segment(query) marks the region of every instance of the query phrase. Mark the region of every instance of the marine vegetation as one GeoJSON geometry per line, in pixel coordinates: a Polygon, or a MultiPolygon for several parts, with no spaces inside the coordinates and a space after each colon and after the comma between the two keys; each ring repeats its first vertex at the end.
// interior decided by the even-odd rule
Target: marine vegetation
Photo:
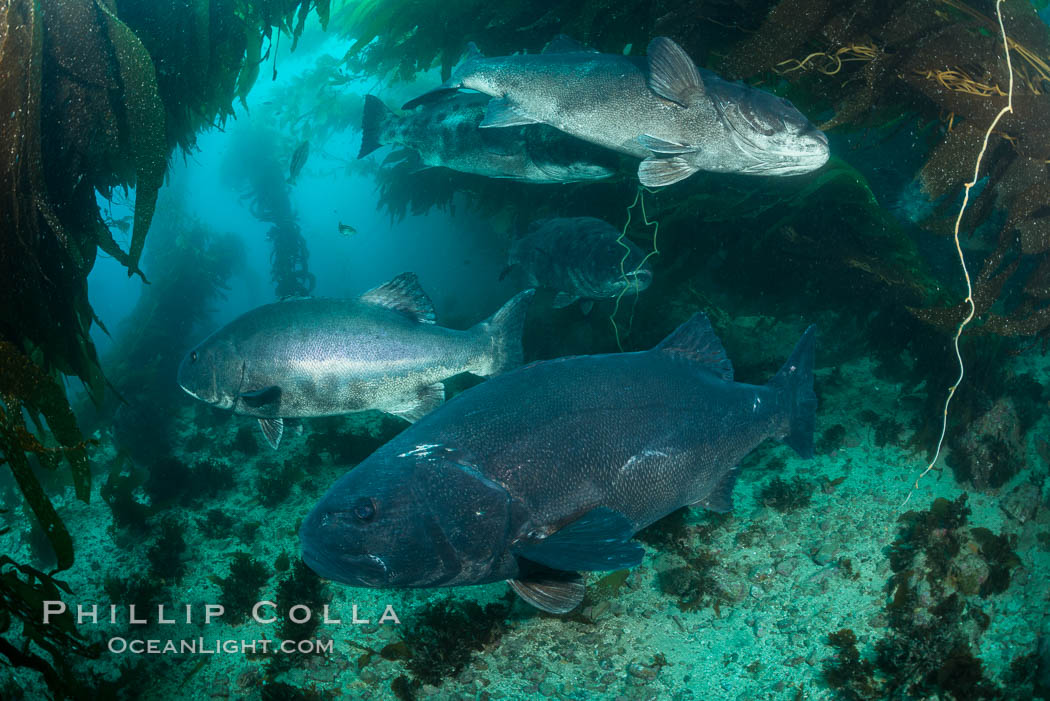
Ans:
{"type": "Polygon", "coordinates": [[[248,619],[252,608],[259,599],[259,593],[270,577],[267,567],[245,552],[236,552],[232,555],[228,577],[222,578],[213,575],[212,580],[220,589],[219,603],[223,606],[228,620],[235,623],[241,623],[248,619]]]}
{"type": "Polygon", "coordinates": [[[510,607],[510,597],[502,601],[482,606],[472,601],[456,601],[450,598],[434,601],[412,615],[412,625],[401,635],[408,657],[406,665],[413,676],[416,690],[423,684],[440,685],[445,678],[455,676],[471,662],[477,652],[498,642],[510,607]]]}
{"type": "Polygon", "coordinates": [[[115,418],[117,441],[135,460],[143,460],[172,443],[170,418],[186,400],[171,381],[187,344],[210,314],[212,305],[222,299],[231,277],[240,267],[244,253],[242,241],[232,233],[217,234],[187,213],[183,194],[177,187],[162,199],[166,216],[152,227],[151,247],[146,251],[144,266],[152,282],[144,288],[135,306],[116,331],[114,348],[104,359],[107,377],[115,390],[107,399],[100,412],[100,420],[115,418]]]}
{"type": "Polygon", "coordinates": [[[244,198],[249,201],[249,209],[255,218],[271,225],[267,237],[271,244],[271,277],[278,298],[309,296],[315,284],[315,280],[308,267],[309,254],[305,240],[301,234],[298,218],[290,199],[290,184],[286,175],[288,163],[279,159],[276,145],[282,142],[276,133],[264,130],[239,130],[237,140],[229,150],[223,170],[227,179],[234,188],[244,191],[244,198]]]}
{"type": "Polygon", "coordinates": [[[891,598],[885,610],[889,625],[886,634],[874,641],[874,658],[863,657],[858,650],[856,634],[847,629],[829,635],[829,643],[838,653],[824,664],[824,676],[829,685],[847,699],[895,698],[901,694],[920,697],[943,693],[954,699],[1021,698],[1031,693],[1032,678],[1008,680],[1005,689],[985,678],[981,660],[975,656],[977,642],[991,622],[980,601],[1007,590],[1011,570],[1020,564],[1010,538],[982,528],[966,528],[970,512],[965,493],[953,502],[938,497],[927,511],[911,511],[900,516],[901,528],[888,553],[893,574],[888,587],[891,598]]]}

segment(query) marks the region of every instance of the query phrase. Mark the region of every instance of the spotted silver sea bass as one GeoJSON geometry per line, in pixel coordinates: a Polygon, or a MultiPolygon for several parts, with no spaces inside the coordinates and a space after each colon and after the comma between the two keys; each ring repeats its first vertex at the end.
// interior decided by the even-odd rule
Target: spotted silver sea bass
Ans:
{"type": "Polygon", "coordinates": [[[816,398],[812,390],[815,328],[810,326],[781,370],[764,386],[734,382],[731,364],[705,316],[697,314],[651,351],[566,358],[531,364],[469,389],[400,434],[338,480],[306,518],[300,530],[302,557],[319,575],[358,587],[438,587],[508,580],[516,592],[533,605],[555,613],[573,609],[584,597],[580,570],[611,570],[638,565],[645,552],[631,537],[639,530],[686,504],[727,512],[741,459],[768,437],[785,441],[804,457],[812,456],[816,398]]]}
{"type": "Polygon", "coordinates": [[[378,408],[412,422],[445,401],[442,380],[465,371],[488,377],[521,364],[521,333],[532,289],[518,294],[487,320],[464,332],[437,326],[432,304],[413,273],[405,273],[355,299],[293,298],[253,309],[218,330],[187,354],[178,371],[178,383],[189,394],[216,407],[258,418],[263,432],[274,449],[279,446],[285,418],[327,416],[378,408]]]}
{"type": "Polygon", "coordinates": [[[638,294],[648,287],[652,279],[652,270],[644,261],[646,253],[604,220],[589,217],[547,219],[534,222],[526,235],[514,242],[509,253],[507,270],[517,267],[524,271],[531,287],[541,287],[556,290],[553,307],[562,308],[580,299],[583,312],[588,313],[595,300],[609,299],[628,294],[638,294]]]}
{"type": "Polygon", "coordinates": [[[786,100],[754,88],[721,80],[715,74],[700,70],[677,44],[664,36],[651,40],[645,65],[627,56],[589,51],[566,37],[559,37],[543,53],[484,58],[472,44],[468,56],[441,88],[406,103],[405,108],[424,103],[442,91],[465,88],[493,96],[480,127],[514,127],[541,122],[600,146],[644,159],[637,170],[641,184],[650,187],[666,186],[689,176],[699,170],[764,175],[795,175],[823,166],[829,156],[827,138],[786,100]]]}
{"type": "Polygon", "coordinates": [[[403,116],[396,115],[375,96],[366,95],[362,126],[362,144],[358,159],[385,145],[401,145],[417,152],[425,166],[446,168],[484,176],[536,183],[564,183],[605,179],[615,174],[616,158],[604,150],[544,125],[502,130],[479,130],[489,98],[485,95],[448,91],[403,116]]]}

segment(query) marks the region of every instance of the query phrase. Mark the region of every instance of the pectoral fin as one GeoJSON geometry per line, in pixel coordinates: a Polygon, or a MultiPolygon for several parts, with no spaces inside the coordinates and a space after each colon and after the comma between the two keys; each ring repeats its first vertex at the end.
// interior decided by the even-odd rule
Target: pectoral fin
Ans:
{"type": "Polygon", "coordinates": [[[552,301],[552,307],[558,309],[566,307],[570,305],[578,299],[578,297],[564,292],[558,292],[552,301]]]}
{"type": "Polygon", "coordinates": [[[510,548],[514,554],[528,560],[556,570],[570,571],[581,570],[613,570],[633,567],[640,563],[644,555],[644,549],[638,544],[630,541],[634,531],[630,521],[622,514],[605,507],[598,507],[585,513],[567,525],[548,535],[533,535],[523,539],[510,548]]]}
{"type": "Polygon", "coordinates": [[[660,154],[675,155],[690,153],[694,153],[698,151],[697,147],[676,143],[646,134],[637,137],[637,141],[644,147],[652,152],[660,154]]]}
{"type": "Polygon", "coordinates": [[[678,155],[672,157],[650,157],[643,160],[640,164],[638,170],[638,175],[641,185],[645,187],[664,187],[683,180],[700,170],[678,155]]]}
{"type": "Polygon", "coordinates": [[[390,412],[410,422],[414,422],[442,404],[446,398],[443,384],[439,383],[434,384],[422,387],[419,392],[418,396],[414,397],[408,404],[390,410],[390,412]]]}
{"type": "Polygon", "coordinates": [[[269,405],[280,403],[281,391],[280,387],[274,386],[270,386],[261,389],[242,393],[239,396],[245,405],[252,408],[258,408],[269,405]]]}
{"type": "Polygon", "coordinates": [[[584,599],[585,587],[581,576],[575,572],[541,571],[521,580],[507,580],[511,587],[523,600],[535,607],[552,614],[564,614],[576,608],[584,599]]]}
{"type": "Polygon", "coordinates": [[[284,427],[284,423],[282,418],[274,418],[270,419],[260,418],[258,421],[263,434],[272,449],[277,450],[283,435],[284,427]]]}
{"type": "Polygon", "coordinates": [[[479,128],[496,128],[520,126],[538,123],[539,121],[525,114],[520,107],[511,102],[508,97],[492,99],[487,105],[484,120],[480,123],[479,128]]]}
{"type": "Polygon", "coordinates": [[[593,309],[594,305],[594,300],[582,300],[580,303],[580,308],[581,312],[584,316],[588,316],[593,309]]]}

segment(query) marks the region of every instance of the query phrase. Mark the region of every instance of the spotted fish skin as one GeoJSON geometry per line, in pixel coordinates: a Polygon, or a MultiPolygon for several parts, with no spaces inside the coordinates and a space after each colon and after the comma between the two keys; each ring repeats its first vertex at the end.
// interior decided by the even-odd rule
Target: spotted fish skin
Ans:
{"type": "Polygon", "coordinates": [[[406,107],[422,104],[448,90],[469,89],[491,96],[482,128],[508,128],[528,124],[546,124],[591,143],[643,160],[637,169],[640,183],[648,187],[663,187],[684,179],[698,171],[784,176],[811,172],[829,160],[828,139],[786,100],[749,86],[727,82],[708,71],[701,71],[674,41],[658,36],[649,43],[645,64],[631,57],[588,50],[565,37],[555,41],[543,53],[485,57],[472,45],[467,57],[440,88],[406,103],[406,107]]]}
{"type": "Polygon", "coordinates": [[[653,274],[643,251],[607,222],[591,217],[545,219],[533,222],[527,234],[513,243],[508,258],[508,268],[518,267],[526,274],[530,286],[550,289],[557,292],[554,307],[563,307],[581,299],[585,305],[596,300],[610,299],[629,294],[639,294],[651,284],[653,274]]]}
{"type": "Polygon", "coordinates": [[[329,416],[377,408],[413,421],[445,400],[441,381],[465,371],[487,376],[518,366],[522,360],[521,333],[531,290],[519,294],[488,319],[465,331],[438,326],[432,306],[414,274],[406,273],[354,299],[303,298],[286,300],[254,308],[215,332],[188,353],[179,367],[178,384],[193,397],[234,413],[258,418],[272,445],[276,448],[283,428],[268,423],[290,418],[329,416]]]}
{"type": "Polygon", "coordinates": [[[582,585],[574,571],[630,567],[641,561],[642,549],[630,540],[634,533],[682,506],[695,505],[719,511],[731,509],[731,493],[741,459],[767,438],[782,439],[804,456],[811,456],[816,399],[812,389],[815,328],[808,329],[783,368],[767,385],[734,383],[731,364],[705,316],[696,315],[651,351],[558,359],[525,366],[466,391],[408,429],[337,481],[305,520],[300,533],[303,558],[320,575],[357,586],[433,587],[507,580],[528,602],[552,612],[568,611],[582,599],[582,585]]]}
{"type": "Polygon", "coordinates": [[[483,176],[535,183],[563,183],[599,180],[614,176],[617,163],[616,156],[592,145],[544,125],[502,130],[480,130],[489,96],[449,91],[424,105],[401,116],[395,114],[375,96],[366,96],[362,124],[362,145],[358,159],[385,145],[399,145],[415,150],[426,167],[442,167],[483,176]]]}

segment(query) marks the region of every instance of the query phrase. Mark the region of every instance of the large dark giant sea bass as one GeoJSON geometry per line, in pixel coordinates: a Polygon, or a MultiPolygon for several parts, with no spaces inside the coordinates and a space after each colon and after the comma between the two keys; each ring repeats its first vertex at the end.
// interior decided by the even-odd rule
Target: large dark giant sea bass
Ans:
{"type": "Polygon", "coordinates": [[[651,351],[566,358],[536,363],[488,380],[423,418],[337,481],[304,521],[300,531],[303,558],[319,575],[359,587],[429,587],[477,584],[506,579],[527,602],[554,614],[569,611],[581,602],[584,592],[580,570],[609,570],[638,565],[645,552],[631,537],[640,529],[686,504],[721,511],[730,509],[738,462],[767,437],[784,440],[806,458],[811,456],[816,399],[812,389],[815,328],[810,326],[781,370],[764,386],[734,383],[731,364],[705,316],[697,314],[651,351]]]}

